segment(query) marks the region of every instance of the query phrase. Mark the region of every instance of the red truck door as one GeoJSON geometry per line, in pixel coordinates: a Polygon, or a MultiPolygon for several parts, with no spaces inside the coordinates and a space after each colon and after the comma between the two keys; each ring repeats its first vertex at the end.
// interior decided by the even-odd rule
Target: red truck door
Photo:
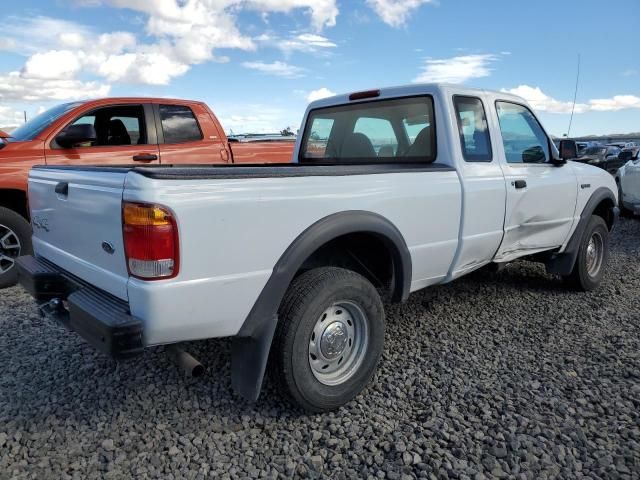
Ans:
{"type": "Polygon", "coordinates": [[[148,104],[125,103],[94,108],[82,113],[62,128],[52,134],[47,140],[45,146],[45,155],[47,164],[121,165],[138,163],[143,164],[159,163],[159,154],[157,137],[152,105],[148,104]],[[96,133],[96,141],[75,145],[70,148],[64,148],[56,142],[55,137],[69,126],[75,124],[89,124],[94,126],[96,133]]]}
{"type": "Polygon", "coordinates": [[[154,104],[154,109],[156,113],[156,124],[160,149],[161,163],[166,164],[196,164],[227,163],[231,161],[226,145],[226,137],[223,132],[219,132],[206,109],[199,104],[195,103],[190,105],[166,101],[167,103],[154,104]]]}

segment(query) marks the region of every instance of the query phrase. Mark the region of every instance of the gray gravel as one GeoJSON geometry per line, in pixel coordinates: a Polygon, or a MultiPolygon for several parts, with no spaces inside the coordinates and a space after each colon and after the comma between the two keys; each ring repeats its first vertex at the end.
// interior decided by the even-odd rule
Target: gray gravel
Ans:
{"type": "Polygon", "coordinates": [[[538,265],[517,262],[500,273],[478,272],[451,285],[429,289],[412,296],[406,305],[389,307],[386,354],[373,385],[355,401],[333,414],[306,416],[287,407],[268,383],[258,404],[249,405],[234,397],[229,386],[229,341],[197,342],[192,351],[210,368],[203,379],[186,381],[159,348],[132,363],[118,364],[94,352],[77,337],[39,317],[31,299],[17,287],[0,293],[0,478],[245,478],[249,477],[416,478],[640,478],[640,220],[622,220],[613,236],[611,265],[602,288],[590,294],[568,292],[538,265]]]}

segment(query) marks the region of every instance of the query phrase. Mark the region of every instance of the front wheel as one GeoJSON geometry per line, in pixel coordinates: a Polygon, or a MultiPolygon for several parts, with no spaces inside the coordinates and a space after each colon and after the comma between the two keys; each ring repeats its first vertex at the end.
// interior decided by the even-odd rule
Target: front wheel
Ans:
{"type": "Polygon", "coordinates": [[[0,207],[0,288],[5,288],[14,285],[17,281],[17,274],[15,266],[15,261],[18,256],[32,253],[31,238],[31,228],[28,222],[19,214],[7,208],[0,207]]]}
{"type": "Polygon", "coordinates": [[[600,217],[595,215],[591,217],[582,237],[575,265],[571,274],[565,277],[568,284],[574,288],[584,291],[589,291],[593,290],[599,286],[603,277],[608,258],[609,250],[609,231],[605,221],[600,217]]]}
{"type": "Polygon", "coordinates": [[[384,309],[378,292],[366,278],[352,271],[333,267],[322,267],[305,272],[293,281],[279,309],[279,321],[274,343],[272,362],[273,372],[282,392],[304,409],[313,412],[321,412],[331,410],[347,403],[362,391],[370,381],[376,370],[384,345],[384,309]]]}

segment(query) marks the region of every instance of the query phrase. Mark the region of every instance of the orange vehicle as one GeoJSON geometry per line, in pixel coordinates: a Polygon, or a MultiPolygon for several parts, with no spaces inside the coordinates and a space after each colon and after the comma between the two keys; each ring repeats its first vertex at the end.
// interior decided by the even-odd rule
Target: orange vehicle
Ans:
{"type": "Polygon", "coordinates": [[[219,121],[207,105],[201,102],[160,98],[108,98],[98,100],[74,102],[59,105],[35,117],[10,133],[0,130],[0,289],[16,282],[14,261],[17,256],[31,253],[31,230],[28,217],[27,196],[27,177],[31,166],[41,164],[54,165],[187,164],[250,163],[285,163],[291,161],[295,137],[270,137],[264,140],[241,141],[228,139],[219,121]]]}

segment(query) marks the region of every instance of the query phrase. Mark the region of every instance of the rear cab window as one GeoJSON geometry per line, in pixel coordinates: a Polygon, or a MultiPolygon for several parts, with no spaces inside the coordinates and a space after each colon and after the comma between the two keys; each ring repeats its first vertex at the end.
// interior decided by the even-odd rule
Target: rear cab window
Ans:
{"type": "Polygon", "coordinates": [[[163,135],[165,144],[172,144],[192,142],[202,140],[203,136],[200,127],[192,110],[188,106],[180,105],[159,105],[159,112],[163,135]]]}
{"type": "Polygon", "coordinates": [[[309,113],[298,159],[300,163],[310,163],[315,162],[329,164],[368,163],[430,163],[436,160],[436,143],[433,100],[431,96],[422,96],[396,99],[379,100],[314,109],[309,113]]]}

